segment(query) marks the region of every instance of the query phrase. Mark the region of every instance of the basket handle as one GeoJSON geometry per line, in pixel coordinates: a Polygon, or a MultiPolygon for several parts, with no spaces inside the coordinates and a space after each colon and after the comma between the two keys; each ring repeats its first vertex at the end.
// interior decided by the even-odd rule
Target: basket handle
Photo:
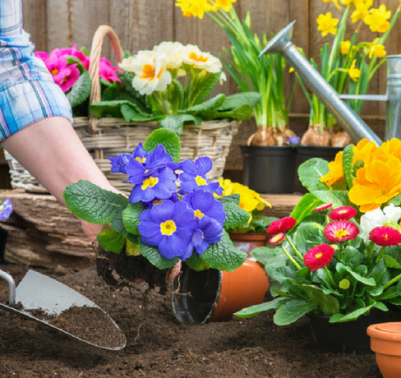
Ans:
{"type": "MultiPolygon", "coordinates": [[[[92,87],[89,102],[90,104],[101,101],[101,89],[99,79],[99,69],[101,53],[102,44],[105,36],[107,36],[112,46],[116,58],[117,64],[122,61],[124,52],[121,46],[119,38],[111,27],[107,25],[100,25],[94,35],[91,48],[90,57],[89,73],[92,85],[92,87]]],[[[89,133],[94,134],[97,130],[97,119],[90,111],[89,120],[89,133]]]]}

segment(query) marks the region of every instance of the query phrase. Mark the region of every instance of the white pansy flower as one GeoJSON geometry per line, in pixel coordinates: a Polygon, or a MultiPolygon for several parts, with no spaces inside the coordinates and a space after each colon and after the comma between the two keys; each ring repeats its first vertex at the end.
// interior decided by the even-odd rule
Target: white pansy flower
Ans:
{"type": "Polygon", "coordinates": [[[204,70],[211,73],[216,73],[220,72],[222,68],[222,64],[220,60],[211,54],[202,52],[197,46],[193,45],[188,45],[183,47],[183,61],[187,64],[191,65],[195,68],[204,70]]]}
{"type": "Polygon", "coordinates": [[[166,53],[166,65],[167,69],[171,69],[174,70],[180,68],[182,64],[183,49],[183,45],[179,42],[163,42],[158,45],[154,46],[153,50],[158,54],[166,53]]]}
{"type": "Polygon", "coordinates": [[[132,84],[135,89],[141,94],[149,95],[156,91],[160,91],[165,90],[172,81],[171,73],[166,68],[166,53],[157,54],[153,51],[139,51],[133,58],[130,63],[131,67],[129,71],[135,74],[132,84]]]}
{"type": "Polygon", "coordinates": [[[372,211],[368,212],[361,217],[360,227],[361,231],[360,235],[367,244],[369,241],[369,235],[372,230],[376,227],[382,226],[387,223],[394,222],[398,223],[401,217],[401,207],[396,207],[392,204],[383,209],[383,211],[379,208],[372,211]]]}

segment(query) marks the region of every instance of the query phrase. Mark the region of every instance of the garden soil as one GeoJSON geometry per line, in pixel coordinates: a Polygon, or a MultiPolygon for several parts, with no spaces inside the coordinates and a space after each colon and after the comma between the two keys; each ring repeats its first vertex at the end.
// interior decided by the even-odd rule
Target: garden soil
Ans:
{"type": "MultiPolygon", "coordinates": [[[[125,287],[113,291],[97,276],[95,266],[84,270],[58,272],[37,270],[66,284],[96,303],[110,314],[126,335],[128,342],[124,350],[116,352],[103,351],[83,344],[33,322],[4,311],[0,311],[0,377],[37,378],[56,377],[60,378],[93,377],[205,378],[269,377],[282,378],[381,378],[373,352],[361,355],[321,353],[314,343],[307,318],[303,319],[290,326],[278,327],[273,324],[271,313],[248,319],[233,319],[227,322],[185,326],[179,324],[174,317],[168,295],[161,295],[157,289],[147,292],[146,284],[133,284],[131,288],[125,287]]],[[[20,265],[0,264],[0,268],[12,274],[18,282],[28,269],[20,265]]],[[[4,299],[6,295],[6,284],[0,281],[0,297],[4,299]]]]}

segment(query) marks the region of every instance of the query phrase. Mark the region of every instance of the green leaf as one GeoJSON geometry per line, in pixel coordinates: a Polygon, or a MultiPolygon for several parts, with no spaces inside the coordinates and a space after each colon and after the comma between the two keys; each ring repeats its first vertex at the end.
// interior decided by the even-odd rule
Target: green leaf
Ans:
{"type": "MultiPolygon", "coordinates": [[[[376,286],[376,280],[372,277],[368,278],[364,277],[357,273],[353,271],[350,267],[346,266],[344,266],[344,269],[350,273],[356,280],[368,286],[376,286]]],[[[342,264],[340,263],[336,264],[338,265],[338,266],[342,264]]]]}
{"type": "Polygon", "coordinates": [[[290,300],[287,298],[282,297],[278,297],[271,301],[256,305],[245,308],[233,314],[236,316],[242,318],[249,318],[270,310],[279,308],[282,303],[290,300]]]}
{"type": "Polygon", "coordinates": [[[172,158],[173,162],[178,162],[180,158],[181,147],[180,146],[180,141],[176,133],[168,129],[156,129],[148,136],[144,144],[144,150],[148,152],[155,150],[159,145],[163,145],[166,151],[172,158]]]}
{"type": "Polygon", "coordinates": [[[111,226],[113,229],[114,230],[119,233],[126,237],[128,236],[128,232],[125,227],[123,221],[122,215],[123,211],[124,208],[122,206],[115,214],[112,221],[111,226]]]}
{"type": "Polygon", "coordinates": [[[225,95],[224,94],[220,94],[208,100],[197,105],[192,106],[183,110],[179,111],[180,114],[188,114],[197,115],[202,117],[202,116],[211,112],[219,108],[223,103],[225,99],[225,95]]]}
{"type": "Polygon", "coordinates": [[[224,212],[226,213],[226,217],[224,221],[224,228],[227,229],[233,229],[244,224],[248,222],[250,218],[250,214],[240,207],[234,203],[230,202],[226,202],[228,203],[223,204],[224,208],[224,212]]]}
{"type": "Polygon", "coordinates": [[[124,103],[126,104],[121,104],[120,108],[121,114],[125,121],[128,122],[147,122],[159,118],[152,115],[144,115],[143,112],[139,111],[139,108],[135,105],[131,103],[124,103]]]}
{"type": "Polygon", "coordinates": [[[344,148],[342,160],[344,174],[347,184],[348,188],[351,189],[353,185],[354,174],[353,165],[353,160],[354,154],[353,149],[354,145],[351,144],[344,148]]]}
{"type": "Polygon", "coordinates": [[[105,226],[97,236],[97,240],[100,246],[104,248],[105,251],[109,252],[113,252],[117,254],[120,254],[125,242],[125,237],[119,233],[114,230],[111,226],[105,226]]]}
{"type": "Polygon", "coordinates": [[[244,105],[241,107],[236,109],[224,111],[215,111],[207,113],[202,115],[203,118],[209,120],[225,118],[231,119],[244,120],[249,120],[253,117],[253,112],[252,108],[248,105],[244,105]]]}
{"type": "Polygon", "coordinates": [[[71,106],[71,107],[75,107],[85,102],[89,98],[92,86],[89,74],[85,71],[80,75],[78,79],[73,85],[71,89],[66,94],[66,96],[71,106]]]}
{"type": "Polygon", "coordinates": [[[401,195],[397,195],[397,196],[388,201],[388,205],[393,204],[397,207],[401,205],[401,195]]]}
{"type": "Polygon", "coordinates": [[[228,96],[227,96],[222,104],[218,109],[218,111],[227,111],[241,108],[242,106],[247,105],[251,107],[251,108],[259,104],[262,98],[261,94],[257,92],[242,92],[228,96]]]}
{"type": "Polygon", "coordinates": [[[183,114],[181,115],[169,115],[160,120],[159,123],[160,127],[163,128],[169,129],[173,131],[179,135],[182,135],[184,123],[186,122],[190,122],[196,124],[194,125],[199,125],[202,121],[200,118],[190,114],[183,114]]]}
{"type": "Polygon", "coordinates": [[[209,95],[215,86],[218,82],[222,72],[215,73],[211,73],[207,72],[204,78],[197,83],[197,90],[193,91],[192,82],[188,92],[192,94],[190,98],[188,98],[190,106],[196,105],[202,103],[209,95]]]}
{"type": "Polygon", "coordinates": [[[279,219],[276,217],[270,217],[258,214],[253,216],[251,221],[251,225],[257,229],[263,230],[263,233],[265,233],[267,228],[271,225],[270,224],[279,219]]]}
{"type": "Polygon", "coordinates": [[[67,65],[70,65],[75,64],[78,69],[80,73],[81,74],[87,72],[86,68],[84,66],[80,60],[76,57],[72,56],[68,56],[67,59],[67,65]]]}
{"type": "Polygon", "coordinates": [[[138,244],[139,240],[138,237],[136,241],[137,242],[132,242],[132,241],[127,239],[126,242],[126,255],[129,256],[137,256],[141,255],[141,252],[138,244]]]}
{"type": "Polygon", "coordinates": [[[349,191],[335,190],[316,190],[318,191],[313,191],[313,195],[325,203],[332,203],[334,208],[342,206],[352,206],[348,196],[349,191]]]}
{"type": "Polygon", "coordinates": [[[311,248],[319,244],[322,244],[324,237],[324,227],[320,224],[313,222],[308,223],[301,223],[296,232],[294,239],[294,244],[302,255],[303,255],[311,248]]]}
{"type": "Polygon", "coordinates": [[[240,195],[238,194],[233,194],[231,195],[222,197],[218,197],[217,200],[224,205],[226,203],[234,203],[238,205],[239,205],[240,199],[240,195]]]}
{"type": "Polygon", "coordinates": [[[152,114],[142,111],[139,106],[127,100],[115,100],[113,101],[101,101],[90,105],[89,108],[96,117],[107,117],[109,116],[119,118],[123,116],[121,110],[122,106],[125,105],[124,109],[127,123],[130,119],[131,120],[130,116],[134,117],[136,114],[145,117],[152,117],[152,114]],[[131,108],[131,110],[128,109],[131,108]]]}
{"type": "Polygon", "coordinates": [[[370,306],[363,307],[345,315],[343,314],[336,314],[332,315],[329,321],[330,323],[343,322],[352,321],[356,320],[360,316],[369,312],[373,306],[374,305],[368,305],[370,306]]]}
{"type": "Polygon", "coordinates": [[[313,192],[319,190],[323,191],[328,189],[324,184],[320,182],[320,179],[327,174],[329,170],[327,161],[319,158],[314,158],[308,160],[300,165],[298,172],[299,178],[303,186],[308,189],[309,192],[313,192]]]}
{"type": "Polygon", "coordinates": [[[145,208],[142,203],[138,202],[139,203],[131,203],[126,207],[122,213],[122,217],[124,225],[127,231],[135,235],[139,235],[138,226],[140,222],[139,218],[140,214],[144,211],[145,208]]]}
{"type": "Polygon", "coordinates": [[[401,267],[399,263],[392,257],[387,255],[385,255],[383,256],[384,262],[387,268],[401,269],[401,267]]]}
{"type": "Polygon", "coordinates": [[[312,302],[316,304],[324,315],[332,315],[339,312],[339,303],[337,299],[331,295],[324,294],[322,289],[312,285],[301,284],[302,289],[307,295],[312,302]]]}
{"type": "Polygon", "coordinates": [[[145,258],[147,258],[150,263],[155,266],[159,269],[162,270],[171,268],[179,262],[179,258],[177,257],[176,257],[172,259],[168,259],[161,255],[158,249],[155,247],[145,244],[141,241],[139,241],[139,247],[142,254],[145,258]]]}
{"type": "Polygon", "coordinates": [[[302,317],[306,314],[314,310],[318,306],[311,301],[302,300],[298,299],[294,299],[283,304],[276,312],[273,319],[275,324],[279,326],[286,325],[293,323],[302,317]]]}
{"type": "Polygon", "coordinates": [[[185,260],[185,264],[192,269],[196,271],[200,271],[205,270],[211,268],[201,259],[200,255],[199,257],[196,253],[193,253],[190,257],[185,260]]]}
{"type": "Polygon", "coordinates": [[[206,264],[212,268],[228,272],[233,271],[243,264],[247,257],[246,253],[242,252],[235,248],[227,232],[223,229],[223,237],[219,242],[210,244],[207,250],[200,255],[205,264],[206,264]]]}
{"type": "Polygon", "coordinates": [[[69,185],[64,191],[63,196],[69,210],[80,218],[88,222],[96,224],[102,224],[111,223],[116,214],[128,205],[128,199],[123,195],[102,189],[90,182],[81,180],[77,183],[69,185]]]}
{"type": "Polygon", "coordinates": [[[185,95],[185,93],[182,85],[178,80],[174,79],[170,88],[170,96],[171,100],[172,112],[173,114],[177,114],[179,110],[183,107],[185,95]]]}
{"type": "Polygon", "coordinates": [[[309,193],[306,193],[301,199],[295,207],[292,212],[290,216],[296,219],[298,224],[307,216],[311,213],[312,210],[324,202],[318,199],[313,195],[309,193]]]}

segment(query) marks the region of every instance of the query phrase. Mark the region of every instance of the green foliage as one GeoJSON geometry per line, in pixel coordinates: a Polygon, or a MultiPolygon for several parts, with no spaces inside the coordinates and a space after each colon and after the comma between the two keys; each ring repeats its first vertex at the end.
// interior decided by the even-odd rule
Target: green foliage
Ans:
{"type": "Polygon", "coordinates": [[[298,172],[299,178],[303,186],[309,190],[312,194],[316,191],[323,190],[327,190],[327,188],[324,184],[320,182],[320,179],[327,174],[329,170],[327,161],[319,158],[314,158],[308,160],[300,165],[298,172]]]}
{"type": "Polygon", "coordinates": [[[135,235],[139,235],[138,226],[140,222],[139,217],[142,212],[145,208],[142,204],[143,203],[137,202],[139,203],[131,203],[123,210],[122,215],[123,223],[127,231],[135,235]]]}
{"type": "Polygon", "coordinates": [[[81,74],[77,81],[73,84],[72,88],[65,94],[70,103],[71,107],[75,107],[80,105],[84,103],[89,97],[91,90],[92,86],[89,74],[85,70],[85,72],[81,74]]]}
{"type": "Polygon", "coordinates": [[[100,246],[104,248],[104,250],[109,252],[113,252],[117,254],[120,254],[125,242],[125,237],[119,233],[114,230],[111,226],[105,226],[97,236],[97,240],[100,246]]]}
{"type": "Polygon", "coordinates": [[[144,150],[148,152],[155,150],[159,145],[163,145],[166,151],[172,158],[173,162],[178,162],[180,158],[181,147],[179,139],[176,134],[172,131],[168,129],[157,129],[152,132],[148,137],[145,142],[143,146],[144,150]]]}
{"type": "Polygon", "coordinates": [[[176,257],[172,259],[168,259],[161,255],[157,248],[143,243],[140,240],[139,245],[139,247],[141,252],[144,257],[148,259],[149,262],[159,269],[162,270],[171,268],[179,262],[179,258],[177,257],[176,257]]]}
{"type": "Polygon", "coordinates": [[[227,229],[234,229],[239,226],[243,225],[243,224],[248,222],[250,218],[250,214],[234,203],[230,202],[225,202],[227,203],[223,204],[225,213],[226,213],[226,218],[224,222],[224,228],[227,229]]]}

